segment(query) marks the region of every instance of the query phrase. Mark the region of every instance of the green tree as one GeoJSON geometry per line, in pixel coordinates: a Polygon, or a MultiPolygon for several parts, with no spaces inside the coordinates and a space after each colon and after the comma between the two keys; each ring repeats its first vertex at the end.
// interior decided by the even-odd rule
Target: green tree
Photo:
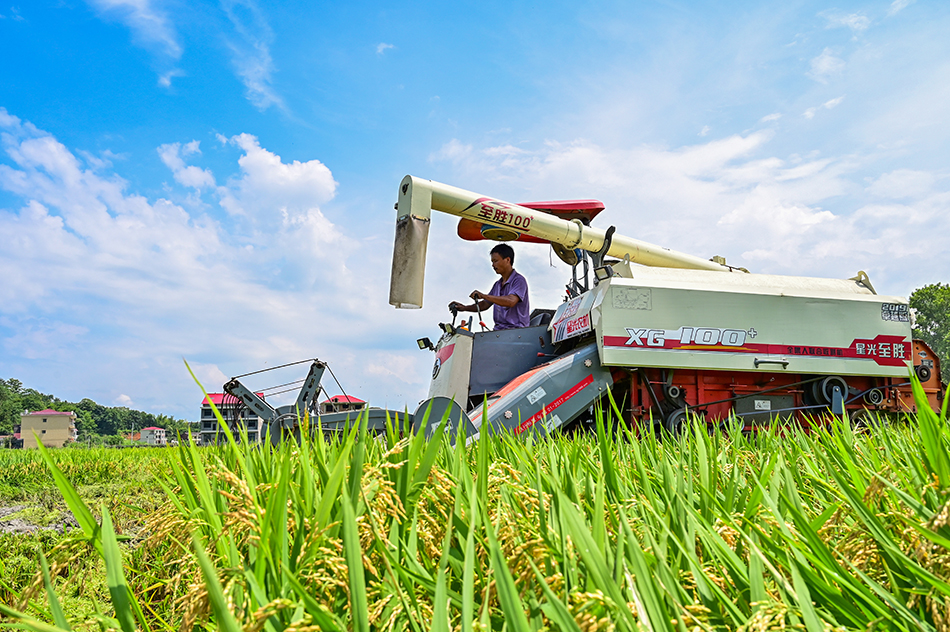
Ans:
{"type": "Polygon", "coordinates": [[[61,411],[74,411],[77,415],[77,427],[80,442],[95,442],[109,436],[138,431],[145,427],[152,426],[162,427],[169,431],[168,438],[173,438],[180,434],[186,437],[189,426],[188,422],[161,414],[157,415],[123,407],[106,407],[86,397],[77,403],[68,402],[52,395],[48,395],[23,386],[22,382],[14,378],[4,379],[0,378],[0,434],[9,434],[20,421],[20,415],[24,410],[35,411],[50,408],[61,411]]]}
{"type": "Polygon", "coordinates": [[[916,326],[913,331],[914,337],[925,341],[938,356],[941,361],[941,375],[944,383],[950,383],[950,284],[932,284],[915,290],[911,295],[909,301],[910,307],[916,311],[916,326]]]}

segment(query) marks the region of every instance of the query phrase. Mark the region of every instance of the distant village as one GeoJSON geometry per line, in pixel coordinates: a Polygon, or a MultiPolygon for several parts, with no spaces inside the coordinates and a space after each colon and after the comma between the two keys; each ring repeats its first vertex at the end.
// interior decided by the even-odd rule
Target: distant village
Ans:
{"type": "MultiPolygon", "coordinates": [[[[214,411],[215,407],[235,438],[246,437],[246,441],[253,443],[261,442],[267,434],[262,420],[237,398],[227,393],[210,393],[201,401],[199,421],[174,420],[172,429],[153,425],[133,430],[121,431],[106,441],[101,441],[101,436],[87,431],[85,440],[80,431],[82,411],[47,408],[35,411],[25,410],[19,415],[19,423],[13,427],[12,433],[0,434],[0,448],[25,449],[37,448],[39,442],[49,448],[82,447],[93,444],[119,448],[176,446],[180,441],[192,440],[198,445],[214,445],[226,440],[226,434],[220,425],[214,411]],[[100,441],[93,441],[93,436],[99,437],[100,441]]],[[[320,414],[361,410],[367,403],[354,397],[339,395],[330,398],[320,404],[320,414]]]]}

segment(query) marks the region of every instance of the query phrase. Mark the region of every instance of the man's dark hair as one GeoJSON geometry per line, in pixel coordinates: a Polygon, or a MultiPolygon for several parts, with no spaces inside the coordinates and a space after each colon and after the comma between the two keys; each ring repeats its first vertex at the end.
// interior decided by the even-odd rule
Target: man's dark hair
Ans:
{"type": "Polygon", "coordinates": [[[514,263],[514,259],[515,255],[514,251],[512,247],[505,243],[502,243],[495,246],[490,252],[490,254],[498,254],[502,259],[506,258],[510,259],[512,266],[514,263]]]}

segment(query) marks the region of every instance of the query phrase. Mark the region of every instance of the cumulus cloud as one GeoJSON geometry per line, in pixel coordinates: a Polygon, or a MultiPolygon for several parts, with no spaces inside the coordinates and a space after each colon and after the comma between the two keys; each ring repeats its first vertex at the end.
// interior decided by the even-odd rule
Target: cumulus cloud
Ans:
{"type": "MultiPolygon", "coordinates": [[[[861,161],[851,157],[796,156],[785,159],[768,155],[770,133],[760,132],[675,148],[641,146],[627,149],[607,148],[583,141],[566,144],[553,143],[514,155],[453,140],[432,156],[433,161],[450,164],[459,180],[482,183],[482,190],[512,201],[533,197],[531,192],[542,191],[544,199],[597,197],[605,202],[608,210],[597,219],[599,226],[616,225],[618,232],[677,250],[706,257],[718,254],[755,272],[845,278],[865,268],[881,288],[903,294],[899,279],[914,274],[920,253],[938,251],[921,243],[936,244],[950,237],[947,183],[928,172],[893,171],[863,182],[861,161]]],[[[939,274],[950,274],[950,263],[942,262],[939,274]]],[[[841,102],[839,97],[819,107],[832,108],[841,102]]]]}
{"type": "Polygon", "coordinates": [[[810,65],[809,77],[821,83],[827,83],[830,78],[839,74],[845,69],[845,62],[834,54],[831,48],[825,48],[821,54],[811,60],[810,65]]]}
{"type": "Polygon", "coordinates": [[[318,160],[283,162],[279,156],[261,147],[257,138],[249,133],[230,137],[229,142],[243,150],[244,154],[238,161],[241,171],[240,176],[232,178],[225,186],[219,189],[223,206],[230,212],[236,215],[257,216],[273,220],[284,208],[293,213],[316,207],[334,198],[337,185],[329,169],[318,160]]]}
{"type": "Polygon", "coordinates": [[[396,47],[388,43],[382,42],[376,45],[376,51],[377,55],[383,55],[386,50],[393,49],[396,47]]]}
{"type": "Polygon", "coordinates": [[[135,406],[134,402],[131,397],[126,394],[119,394],[113,401],[113,405],[121,407],[132,408],[135,406]]]}
{"type": "Polygon", "coordinates": [[[881,175],[872,181],[867,190],[871,195],[881,198],[918,198],[931,193],[937,181],[936,176],[930,172],[906,169],[899,169],[881,175]]]}
{"type": "Polygon", "coordinates": [[[272,106],[284,109],[284,102],[272,85],[275,66],[269,49],[274,39],[273,33],[260,7],[252,0],[225,0],[222,5],[233,26],[238,39],[228,42],[232,52],[232,63],[246,90],[246,98],[262,112],[272,106]]]}
{"type": "Polygon", "coordinates": [[[193,140],[183,146],[179,143],[162,144],[157,150],[162,161],[173,173],[174,179],[182,185],[198,189],[215,186],[215,180],[211,171],[194,166],[186,165],[182,156],[200,155],[199,141],[193,140]]]}
{"type": "Polygon", "coordinates": [[[202,385],[213,388],[223,384],[229,379],[216,364],[196,362],[189,362],[188,366],[202,385]]]}
{"type": "MultiPolygon", "coordinates": [[[[101,162],[93,166],[52,136],[0,108],[0,190],[23,203],[15,208],[0,208],[0,233],[6,237],[0,263],[0,342],[5,368],[25,377],[36,371],[53,371],[64,362],[84,368],[73,384],[80,394],[108,402],[123,393],[145,408],[193,396],[196,415],[201,397],[180,359],[184,356],[195,363],[207,388],[220,390],[222,376],[318,355],[330,361],[345,386],[363,399],[389,397],[397,407],[399,393],[414,396],[424,389],[425,369],[377,377],[372,385],[360,383],[366,361],[350,348],[378,344],[389,325],[405,329],[406,320],[385,310],[387,276],[378,245],[361,243],[333,223],[320,207],[334,197],[337,186],[329,169],[319,161],[284,161],[250,135],[235,135],[221,151],[234,147],[241,151],[235,174],[215,188],[209,171],[190,170],[186,162],[201,156],[198,142],[167,143],[158,152],[176,177],[169,189],[202,187],[207,203],[191,211],[165,198],[149,199],[130,190],[129,183],[101,162]],[[256,222],[250,228],[223,212],[214,212],[214,202],[233,205],[256,222]],[[346,263],[350,257],[361,267],[352,272],[346,263]]],[[[176,405],[166,406],[161,412],[191,416],[176,405]]]]}

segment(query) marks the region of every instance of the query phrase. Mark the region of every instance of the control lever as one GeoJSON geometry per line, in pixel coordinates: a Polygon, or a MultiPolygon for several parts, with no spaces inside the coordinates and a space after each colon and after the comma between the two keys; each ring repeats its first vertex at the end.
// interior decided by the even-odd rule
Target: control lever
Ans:
{"type": "Polygon", "coordinates": [[[489,331],[489,329],[483,320],[481,312],[480,303],[482,295],[479,293],[477,298],[475,300],[475,304],[476,308],[479,318],[479,323],[481,327],[483,332],[485,331],[489,331]]]}

